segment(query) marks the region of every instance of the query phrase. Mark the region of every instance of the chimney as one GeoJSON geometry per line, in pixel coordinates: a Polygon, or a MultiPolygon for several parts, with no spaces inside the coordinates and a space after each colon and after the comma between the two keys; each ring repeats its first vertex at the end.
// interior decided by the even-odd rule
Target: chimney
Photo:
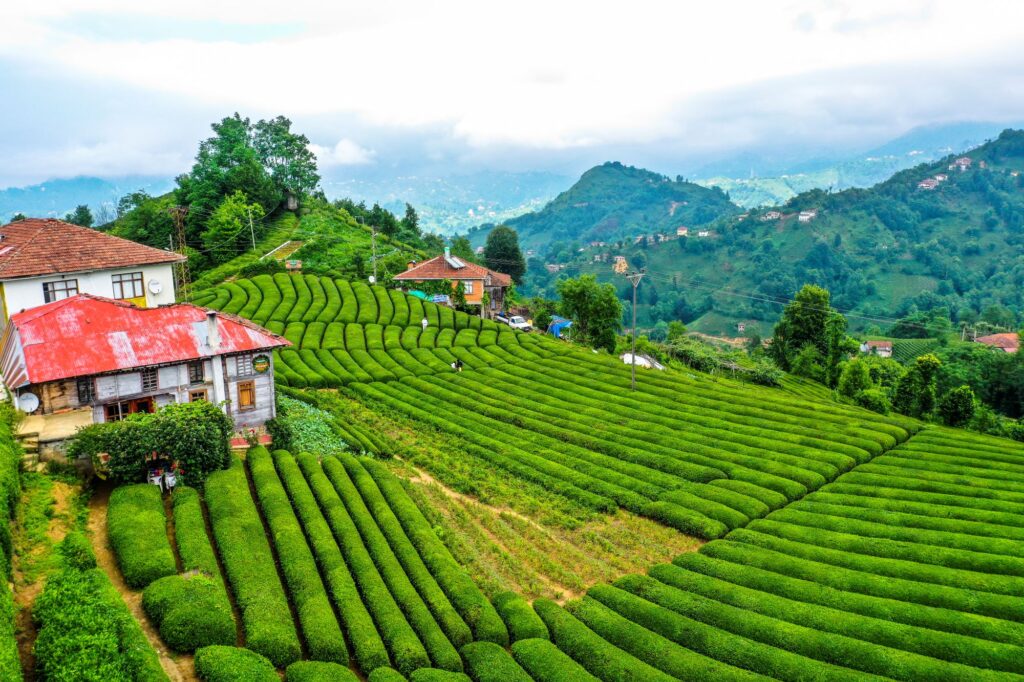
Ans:
{"type": "Polygon", "coordinates": [[[446,260],[450,258],[451,257],[450,248],[451,247],[446,246],[444,250],[444,256],[446,260]]]}
{"type": "Polygon", "coordinates": [[[215,354],[219,351],[220,345],[220,338],[218,324],[217,313],[213,311],[207,311],[206,315],[207,321],[208,344],[212,352],[215,354]]]}
{"type": "Polygon", "coordinates": [[[412,269],[417,266],[417,262],[414,260],[410,260],[407,264],[407,271],[412,269]]]}

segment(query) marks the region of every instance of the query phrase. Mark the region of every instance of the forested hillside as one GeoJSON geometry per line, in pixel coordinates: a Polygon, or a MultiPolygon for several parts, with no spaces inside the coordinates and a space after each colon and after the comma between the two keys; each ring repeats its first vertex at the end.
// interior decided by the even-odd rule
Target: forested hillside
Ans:
{"type": "MultiPolygon", "coordinates": [[[[703,225],[721,217],[734,215],[740,211],[721,190],[701,187],[678,178],[674,180],[653,172],[610,162],[591,169],[582,175],[577,183],[554,199],[541,210],[506,221],[507,225],[517,229],[522,247],[543,253],[554,254],[575,243],[585,244],[592,241],[611,242],[645,233],[675,232],[677,226],[703,225]]],[[[484,228],[470,234],[474,244],[482,242],[488,230],[484,228]]]]}
{"type": "MultiPolygon", "coordinates": [[[[1024,131],[1006,131],[997,139],[967,154],[971,164],[964,170],[948,168],[958,155],[903,171],[872,188],[830,193],[818,190],[803,193],[776,209],[781,218],[764,208],[741,219],[731,215],[709,224],[707,237],[690,236],[658,244],[634,244],[631,239],[602,248],[589,248],[566,264],[563,273],[593,272],[612,282],[623,278],[614,275],[609,260],[612,255],[625,255],[633,267],[647,267],[649,274],[639,291],[641,325],[681,319],[702,332],[733,333],[741,320],[764,336],[777,316],[781,305],[804,283],[816,283],[831,290],[836,308],[855,313],[850,323],[862,329],[917,310],[943,308],[954,323],[984,321],[1014,329],[1024,308],[1024,260],[1019,253],[1024,237],[1024,131]],[[930,189],[918,184],[939,175],[947,177],[930,189]],[[809,220],[799,220],[800,211],[817,211],[809,220]]],[[[545,291],[553,278],[534,260],[527,283],[535,291],[545,291]]],[[[622,297],[632,294],[623,279],[622,297]]]]}

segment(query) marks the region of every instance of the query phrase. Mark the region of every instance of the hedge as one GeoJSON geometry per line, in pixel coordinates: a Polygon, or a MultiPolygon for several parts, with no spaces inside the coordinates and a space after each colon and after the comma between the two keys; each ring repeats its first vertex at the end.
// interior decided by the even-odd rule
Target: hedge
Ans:
{"type": "Polygon", "coordinates": [[[390,299],[393,312],[391,319],[390,324],[402,327],[420,327],[419,320],[412,320],[409,316],[409,306],[406,300],[406,295],[402,292],[396,289],[391,289],[386,291],[390,299]]]}
{"type": "Polygon", "coordinates": [[[267,657],[277,666],[284,666],[300,658],[301,650],[298,635],[263,525],[251,496],[247,479],[242,463],[236,459],[230,469],[212,474],[206,482],[206,500],[217,546],[242,617],[247,647],[267,657]]]}
{"type": "Polygon", "coordinates": [[[448,597],[452,604],[472,630],[474,639],[493,642],[506,646],[509,640],[506,628],[499,614],[465,570],[455,560],[445,545],[440,541],[429,522],[405,491],[400,482],[382,463],[372,460],[363,460],[362,465],[376,482],[379,489],[433,576],[448,597]]]}
{"type": "Polygon", "coordinates": [[[248,296],[245,290],[237,284],[233,282],[226,282],[223,286],[228,292],[230,297],[221,310],[226,313],[233,314],[238,314],[241,309],[245,306],[248,301],[248,296]]]}
{"type": "Polygon", "coordinates": [[[410,682],[470,682],[470,677],[464,673],[460,672],[456,672],[433,668],[421,668],[410,674],[409,678],[410,682]]]}
{"type": "Polygon", "coordinates": [[[15,627],[15,607],[13,595],[5,577],[0,583],[0,682],[21,682],[22,678],[15,627]]]}
{"type": "Polygon", "coordinates": [[[246,294],[247,300],[244,306],[238,311],[238,315],[247,319],[253,319],[255,313],[262,303],[263,294],[259,287],[250,279],[240,279],[235,282],[246,294]]]}
{"type": "Polygon", "coordinates": [[[295,292],[295,286],[290,275],[284,272],[276,272],[273,276],[273,281],[281,292],[281,304],[276,307],[270,315],[270,319],[278,319],[282,322],[286,322],[295,306],[296,293],[295,292]]]}
{"type": "MultiPolygon", "coordinates": [[[[944,633],[955,635],[955,641],[943,643],[943,647],[955,648],[962,635],[994,642],[1015,643],[1024,641],[1024,626],[1018,623],[996,619],[972,617],[946,609],[936,609],[897,598],[885,598],[841,590],[810,580],[722,558],[750,553],[765,561],[767,557],[755,547],[742,546],[711,549],[713,556],[705,552],[680,555],[672,562],[681,568],[726,581],[740,591],[747,588],[771,594],[767,601],[777,596],[820,607],[823,614],[834,608],[845,613],[834,617],[833,622],[818,629],[827,630],[858,614],[886,622],[885,630],[900,630],[900,624],[927,628],[924,640],[932,640],[944,633]]],[[[857,629],[859,639],[869,639],[874,622],[857,629]]],[[[915,633],[900,631],[898,637],[912,644],[915,633]]],[[[815,577],[827,578],[823,574],[836,570],[818,567],[815,577]]],[[[980,642],[965,639],[962,643],[970,647],[980,642]]],[[[794,563],[786,560],[779,568],[785,569],[794,563]]],[[[714,545],[732,545],[737,544],[726,542],[714,545]]],[[[893,591],[901,596],[901,591],[893,591]]]]}
{"type": "Polygon", "coordinates": [[[379,667],[371,672],[368,678],[368,682],[407,682],[407,678],[395,669],[388,667],[379,667]]]}
{"type": "MultiPolygon", "coordinates": [[[[456,648],[472,641],[472,632],[453,607],[406,534],[399,520],[373,478],[355,457],[342,453],[337,458],[343,466],[348,475],[347,479],[329,470],[334,464],[325,462],[325,469],[332,481],[338,480],[350,494],[341,496],[346,500],[361,496],[366,509],[397,558],[405,572],[449,640],[456,648]]],[[[369,528],[362,536],[377,536],[372,526],[365,524],[369,528]]],[[[350,505],[350,512],[357,511],[350,505]]]]}
{"type": "Polygon", "coordinates": [[[107,511],[108,536],[126,583],[133,588],[140,589],[160,577],[177,573],[176,563],[167,532],[167,520],[160,488],[150,484],[137,484],[117,487],[111,494],[107,511]]]}
{"type": "Polygon", "coordinates": [[[572,615],[554,602],[546,599],[537,599],[533,606],[548,628],[554,643],[564,652],[592,674],[605,682],[623,682],[641,680],[648,682],[669,682],[676,679],[625,652],[603,639],[572,615]]]}
{"type": "MultiPolygon", "coordinates": [[[[407,294],[406,300],[409,311],[408,315],[409,325],[420,325],[423,319],[427,317],[424,303],[418,298],[407,294]]],[[[428,325],[433,327],[433,323],[428,319],[428,325]]]]}
{"type": "Polygon", "coordinates": [[[425,316],[427,317],[429,325],[436,327],[440,327],[440,310],[443,306],[431,302],[423,301],[422,304],[425,316]]]}
{"type": "Polygon", "coordinates": [[[228,646],[215,645],[200,649],[195,653],[194,664],[197,677],[205,682],[237,682],[242,679],[248,682],[280,682],[273,664],[266,658],[252,650],[228,646]]]}
{"type": "Polygon", "coordinates": [[[321,661],[348,662],[349,653],[308,544],[276,471],[269,452],[262,445],[248,449],[247,460],[256,493],[277,552],[278,561],[287,584],[291,602],[295,607],[310,659],[321,661]]]}
{"type": "Polygon", "coordinates": [[[664,597],[662,593],[670,589],[650,578],[633,575],[616,581],[616,587],[600,586],[589,590],[588,596],[625,619],[682,646],[689,648],[704,661],[731,671],[741,668],[779,679],[818,679],[861,680],[864,676],[857,672],[810,659],[724,630],[673,610],[671,600],[664,597]]]}
{"type": "Polygon", "coordinates": [[[201,647],[217,644],[232,645],[236,643],[236,629],[230,605],[220,584],[207,576],[198,574],[190,576],[173,575],[158,579],[149,585],[143,593],[143,607],[148,617],[158,628],[162,641],[175,651],[189,653],[201,647]]]}
{"type": "Polygon", "coordinates": [[[468,644],[462,647],[461,653],[466,663],[467,672],[474,682],[532,682],[531,678],[504,648],[494,643],[481,641],[468,644]]]}
{"type": "MultiPolygon", "coordinates": [[[[310,306],[302,316],[302,321],[310,323],[318,320],[327,303],[327,297],[323,286],[319,277],[312,275],[305,275],[304,279],[311,294],[311,302],[310,306]]],[[[320,322],[324,324],[327,322],[320,322]]]]}
{"type": "Polygon", "coordinates": [[[371,289],[367,284],[357,281],[351,283],[351,287],[354,293],[358,306],[358,314],[355,321],[360,324],[378,323],[379,314],[376,297],[371,289]]]}
{"type": "Polygon", "coordinates": [[[98,569],[88,539],[72,530],[58,546],[63,561],[62,567],[48,576],[44,589],[34,602],[32,616],[38,630],[33,650],[36,678],[56,682],[78,682],[82,680],[134,680],[138,682],[167,682],[168,678],[161,666],[157,655],[117,591],[102,570],[98,569]]]}
{"type": "MultiPolygon", "coordinates": [[[[418,567],[414,559],[415,551],[410,544],[396,548],[405,556],[408,566],[415,570],[417,585],[413,585],[412,579],[396,555],[396,549],[392,547],[352,481],[344,466],[337,458],[329,457],[322,461],[323,470],[343,502],[382,578],[426,649],[434,666],[449,670],[462,671],[462,663],[455,647],[449,639],[441,622],[456,633],[456,640],[462,640],[463,632],[457,628],[458,617],[445,602],[444,595],[431,584],[433,580],[421,563],[418,567]],[[442,615],[437,621],[427,605],[428,600],[442,615]],[[425,600],[417,590],[418,585],[428,596],[425,600]]],[[[383,512],[380,504],[374,508],[383,512]]],[[[395,545],[400,538],[395,535],[395,545]]]]}
{"type": "Polygon", "coordinates": [[[224,583],[212,544],[207,531],[198,492],[194,489],[186,486],[177,486],[172,496],[173,515],[176,543],[184,571],[198,571],[213,579],[225,590],[224,583]]]}
{"type": "MultiPolygon", "coordinates": [[[[285,682],[358,682],[358,678],[347,666],[338,663],[315,661],[299,661],[288,666],[285,672],[285,682]]],[[[330,282],[329,278],[324,280],[330,282]]]]}
{"type": "Polygon", "coordinates": [[[382,325],[388,325],[395,324],[393,320],[395,312],[392,300],[387,289],[383,287],[374,285],[376,286],[371,287],[375,297],[379,313],[377,322],[382,325]]]}
{"type": "Polygon", "coordinates": [[[321,277],[320,284],[323,290],[326,301],[323,308],[315,320],[326,323],[333,323],[338,319],[342,303],[341,297],[336,284],[334,280],[328,277],[321,277]]]}
{"type": "Polygon", "coordinates": [[[510,643],[530,638],[549,639],[549,634],[544,623],[525,599],[512,591],[506,591],[497,594],[492,598],[492,602],[508,629],[510,643]]]}
{"type": "Polygon", "coordinates": [[[312,492],[294,458],[288,452],[274,451],[273,457],[277,471],[306,534],[334,605],[338,612],[349,644],[352,648],[357,665],[365,672],[389,664],[388,653],[372,619],[360,596],[358,588],[312,492]]]}
{"type": "Polygon", "coordinates": [[[650,629],[643,622],[638,623],[610,608],[595,597],[616,589],[605,585],[599,585],[592,588],[583,599],[569,602],[565,608],[598,635],[624,651],[677,678],[684,679],[762,679],[760,675],[752,674],[724,664],[713,655],[704,655],[690,649],[690,644],[684,641],[674,641],[650,629]]]}
{"type": "Polygon", "coordinates": [[[296,292],[296,300],[295,305],[289,315],[289,319],[301,321],[305,319],[305,315],[312,303],[312,294],[306,281],[302,275],[294,274],[292,279],[296,292]]]}
{"type": "Polygon", "coordinates": [[[322,347],[322,341],[327,324],[322,322],[312,321],[307,323],[302,337],[300,343],[300,348],[307,349],[317,349],[322,347]]]}
{"type": "Polygon", "coordinates": [[[315,498],[346,560],[364,603],[374,618],[378,631],[386,644],[396,667],[404,673],[423,667],[430,667],[430,659],[424,647],[390,592],[366,548],[357,528],[337,492],[314,456],[308,453],[301,453],[296,459],[315,498]]]}
{"type": "Polygon", "coordinates": [[[342,303],[338,313],[337,321],[345,323],[352,323],[357,322],[359,307],[353,290],[348,280],[334,280],[342,303]]]}
{"type": "Polygon", "coordinates": [[[259,324],[264,324],[271,319],[273,313],[280,304],[282,300],[282,295],[277,285],[270,275],[263,274],[252,278],[252,282],[259,288],[262,294],[262,299],[260,305],[253,313],[252,319],[259,324]]]}
{"type": "Polygon", "coordinates": [[[535,682],[599,682],[599,680],[547,639],[530,638],[517,641],[510,647],[513,657],[535,682]]]}

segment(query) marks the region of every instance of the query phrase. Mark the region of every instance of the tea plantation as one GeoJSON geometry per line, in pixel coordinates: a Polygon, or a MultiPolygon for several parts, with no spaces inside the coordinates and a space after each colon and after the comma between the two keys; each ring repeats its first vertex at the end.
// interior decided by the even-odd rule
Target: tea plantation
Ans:
{"type": "MultiPolygon", "coordinates": [[[[505,328],[378,287],[299,275],[274,275],[225,283],[196,297],[197,302],[250,318],[289,338],[295,346],[275,356],[277,380],[293,396],[331,388],[375,414],[451,438],[467,466],[492,467],[602,515],[628,511],[707,541],[699,550],[587,589],[565,601],[526,600],[512,592],[485,593],[461,564],[458,539],[446,537],[410,495],[411,486],[377,458],[249,449],[245,460],[210,476],[203,494],[179,489],[169,519],[159,498],[141,486],[116,490],[109,507],[110,539],[126,581],[144,591],[143,605],[165,644],[179,651],[196,651],[195,670],[203,680],[274,679],[281,668],[289,680],[421,680],[861,680],[1024,680],[1024,445],[840,405],[792,380],[775,390],[687,372],[643,372],[633,393],[628,368],[612,358],[505,328]]],[[[339,419],[339,429],[352,429],[352,449],[374,452],[376,433],[339,419]]]]}

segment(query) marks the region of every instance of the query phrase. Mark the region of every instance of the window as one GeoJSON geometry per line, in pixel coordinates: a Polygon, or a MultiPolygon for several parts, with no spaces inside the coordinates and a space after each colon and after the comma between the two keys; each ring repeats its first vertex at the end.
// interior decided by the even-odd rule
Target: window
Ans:
{"type": "Polygon", "coordinates": [[[78,401],[80,405],[90,404],[93,400],[95,396],[94,383],[91,378],[81,378],[76,381],[77,387],[78,401]]]}
{"type": "Polygon", "coordinates": [[[157,390],[158,386],[158,373],[156,368],[148,368],[141,371],[142,392],[149,392],[157,390]]]}
{"type": "Polygon", "coordinates": [[[188,365],[189,383],[193,384],[200,384],[205,382],[205,376],[204,363],[201,359],[200,361],[189,362],[188,365]]]}
{"type": "Polygon", "coordinates": [[[245,381],[237,383],[238,399],[238,409],[241,411],[251,410],[255,408],[255,381],[245,381]]]}
{"type": "Polygon", "coordinates": [[[44,302],[48,303],[64,299],[79,294],[77,278],[57,281],[43,283],[44,295],[44,302]]]}
{"type": "Polygon", "coordinates": [[[236,356],[235,360],[236,364],[236,376],[250,376],[254,375],[252,360],[251,356],[245,355],[247,356],[236,356]]]}
{"type": "Polygon", "coordinates": [[[464,281],[463,284],[465,294],[474,294],[474,282],[470,281],[464,281]]]}
{"type": "Polygon", "coordinates": [[[143,283],[143,272],[134,272],[136,273],[116,274],[112,276],[113,292],[114,299],[128,299],[141,297],[145,295],[143,283]]]}
{"type": "Polygon", "coordinates": [[[200,389],[198,390],[193,390],[189,392],[189,401],[194,402],[202,400],[208,400],[208,394],[206,389],[200,389]]]}

